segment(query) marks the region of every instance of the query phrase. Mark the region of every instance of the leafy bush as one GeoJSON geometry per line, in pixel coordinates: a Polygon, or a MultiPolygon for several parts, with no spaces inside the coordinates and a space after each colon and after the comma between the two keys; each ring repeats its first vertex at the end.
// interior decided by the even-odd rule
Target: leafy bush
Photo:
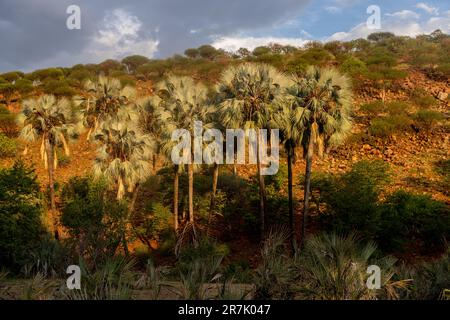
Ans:
{"type": "Polygon", "coordinates": [[[416,251],[422,251],[426,245],[429,250],[441,250],[450,236],[450,212],[448,206],[441,202],[432,199],[428,196],[416,195],[401,191],[396,192],[383,201],[379,201],[381,187],[389,181],[386,164],[381,161],[370,162],[366,161],[361,161],[354,166],[350,172],[336,176],[327,175],[313,178],[312,187],[319,192],[319,202],[325,204],[325,211],[322,216],[321,221],[325,229],[347,234],[351,232],[356,232],[364,238],[376,241],[381,249],[387,252],[397,252],[409,249],[416,251]],[[407,243],[415,243],[412,248],[407,247],[407,243]]]}
{"type": "Polygon", "coordinates": [[[431,110],[419,110],[418,112],[413,115],[413,118],[417,127],[422,128],[428,131],[432,129],[436,122],[440,121],[444,118],[442,114],[438,112],[431,110]]]}
{"type": "Polygon", "coordinates": [[[386,117],[372,120],[370,124],[369,131],[370,134],[376,137],[385,138],[389,137],[393,134],[397,132],[405,131],[409,129],[411,125],[411,120],[408,116],[404,115],[392,115],[386,117]]]}
{"type": "Polygon", "coordinates": [[[369,115],[374,116],[384,112],[386,108],[386,105],[380,100],[378,100],[373,102],[361,105],[360,110],[369,115]]]}
{"type": "Polygon", "coordinates": [[[427,93],[424,89],[414,89],[410,94],[412,102],[416,105],[421,108],[428,108],[433,106],[436,105],[436,99],[432,96],[427,93]]]}
{"type": "Polygon", "coordinates": [[[12,139],[1,133],[0,134],[0,158],[9,157],[13,157],[16,153],[17,149],[17,145],[16,141],[12,139]]]}
{"type": "Polygon", "coordinates": [[[393,102],[389,102],[386,106],[386,110],[389,114],[393,116],[398,115],[406,115],[407,109],[408,109],[408,105],[406,102],[398,101],[391,101],[393,102]]]}
{"type": "Polygon", "coordinates": [[[28,167],[21,161],[16,161],[12,168],[6,169],[0,169],[0,265],[17,272],[28,262],[30,253],[37,249],[42,238],[46,234],[42,219],[43,215],[43,203],[39,185],[33,168],[28,167]]]}
{"type": "Polygon", "coordinates": [[[441,250],[444,246],[447,239],[450,239],[450,210],[444,203],[434,200],[430,196],[409,194],[405,191],[398,191],[388,197],[385,202],[381,205],[377,238],[381,248],[391,251],[406,249],[407,244],[412,243],[421,250],[430,252],[430,250],[441,250]]]}
{"type": "Polygon", "coordinates": [[[16,114],[11,113],[7,108],[1,105],[0,106],[0,132],[11,138],[16,136],[18,132],[18,127],[16,121],[16,114]]]}
{"type": "Polygon", "coordinates": [[[117,202],[107,191],[106,184],[102,181],[95,181],[87,177],[76,177],[71,179],[68,183],[64,185],[61,193],[62,207],[61,223],[66,227],[77,249],[79,255],[86,256],[95,262],[102,261],[105,257],[113,255],[120,244],[124,233],[124,218],[127,212],[127,207],[125,203],[117,202]]]}
{"type": "Polygon", "coordinates": [[[322,218],[325,228],[329,230],[347,234],[356,230],[365,238],[371,239],[377,231],[378,211],[378,200],[381,187],[389,181],[388,165],[380,160],[378,161],[362,161],[355,164],[350,172],[337,176],[329,176],[316,177],[312,182],[312,187],[319,192],[319,202],[325,203],[326,207],[325,215],[322,218]]]}

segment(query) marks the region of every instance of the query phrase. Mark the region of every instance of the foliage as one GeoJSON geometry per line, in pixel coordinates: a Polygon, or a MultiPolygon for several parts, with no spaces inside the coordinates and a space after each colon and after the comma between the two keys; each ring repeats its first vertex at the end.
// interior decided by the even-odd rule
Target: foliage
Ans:
{"type": "Polygon", "coordinates": [[[16,141],[12,139],[1,133],[0,134],[0,158],[12,157],[15,156],[17,149],[17,145],[16,141]]]}
{"type": "Polygon", "coordinates": [[[373,116],[372,117],[384,112],[386,110],[386,106],[381,100],[377,100],[372,102],[371,102],[360,106],[361,111],[371,116],[373,116]]]}
{"type": "Polygon", "coordinates": [[[425,110],[427,109],[423,110],[420,110],[412,116],[413,119],[417,127],[422,128],[428,131],[431,130],[436,123],[437,122],[444,119],[444,116],[439,112],[431,110],[425,110]]]}
{"type": "Polygon", "coordinates": [[[126,204],[115,201],[106,191],[106,185],[104,181],[95,181],[88,177],[77,177],[71,179],[68,183],[64,185],[61,193],[62,207],[61,223],[67,230],[74,242],[78,255],[86,257],[93,263],[97,263],[102,261],[107,257],[113,255],[120,244],[124,224],[123,220],[127,210],[126,204]]]}
{"type": "Polygon", "coordinates": [[[26,264],[32,251],[36,250],[40,241],[45,234],[45,228],[42,220],[43,214],[43,203],[39,185],[36,180],[36,176],[33,169],[27,166],[19,159],[10,169],[0,169],[0,265],[6,267],[15,272],[20,271],[20,267],[26,264]]]}
{"type": "Polygon", "coordinates": [[[293,262],[291,258],[286,255],[286,250],[285,245],[286,241],[289,237],[289,233],[282,229],[278,230],[271,230],[264,241],[261,251],[261,261],[255,272],[254,281],[255,287],[255,299],[287,299],[291,297],[292,292],[290,287],[291,287],[294,276],[293,262]]]}
{"type": "Polygon", "coordinates": [[[378,118],[371,121],[369,128],[369,132],[372,136],[383,138],[387,138],[394,134],[394,133],[398,133],[410,129],[412,121],[408,116],[404,115],[391,115],[382,118],[378,118]]]}
{"type": "Polygon", "coordinates": [[[132,290],[135,282],[136,274],[132,271],[136,261],[118,256],[112,256],[107,259],[100,265],[93,267],[89,267],[85,261],[80,260],[79,264],[81,268],[81,290],[65,290],[63,293],[65,297],[71,300],[128,300],[132,298],[132,290]]]}
{"type": "Polygon", "coordinates": [[[442,249],[450,237],[450,210],[444,203],[431,199],[431,197],[426,195],[416,195],[400,190],[389,196],[383,203],[381,207],[377,236],[376,237],[381,248],[388,251],[399,251],[407,249],[407,245],[414,238],[415,250],[426,251],[430,252],[442,249]]]}
{"type": "Polygon", "coordinates": [[[380,298],[385,299],[398,299],[400,294],[409,284],[409,280],[395,280],[394,259],[390,257],[376,258],[376,246],[373,242],[361,245],[358,238],[353,235],[341,236],[333,233],[319,235],[309,239],[306,243],[305,248],[298,259],[299,279],[299,291],[302,297],[307,299],[322,300],[368,300],[380,298]],[[367,268],[371,265],[378,265],[382,271],[381,277],[381,289],[373,290],[369,289],[366,283],[368,275],[367,268]]]}

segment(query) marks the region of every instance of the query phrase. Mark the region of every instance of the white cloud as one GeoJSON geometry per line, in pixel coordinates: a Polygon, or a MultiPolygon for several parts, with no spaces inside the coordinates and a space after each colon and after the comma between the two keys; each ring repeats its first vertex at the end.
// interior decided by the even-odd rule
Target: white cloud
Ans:
{"type": "Polygon", "coordinates": [[[102,27],[87,46],[84,53],[89,55],[98,61],[110,58],[119,59],[132,54],[137,54],[152,57],[156,52],[158,48],[158,40],[151,38],[141,36],[142,23],[137,17],[121,9],[116,9],[105,15],[102,27]]]}
{"type": "Polygon", "coordinates": [[[333,14],[342,12],[342,9],[338,7],[334,6],[328,6],[324,8],[326,11],[333,14]]]}
{"type": "Polygon", "coordinates": [[[416,4],[416,8],[426,11],[428,14],[437,15],[439,14],[439,12],[438,8],[434,7],[431,6],[425,3],[421,2],[416,4]]]}
{"type": "Polygon", "coordinates": [[[420,15],[415,12],[408,10],[404,10],[400,11],[392,13],[387,13],[386,16],[392,17],[400,19],[419,19],[420,17],[420,15]]]}
{"type": "Polygon", "coordinates": [[[366,23],[360,23],[347,32],[339,32],[335,33],[326,40],[332,41],[335,40],[342,41],[346,41],[359,38],[366,38],[370,33],[384,31],[382,32],[391,32],[397,35],[413,37],[422,34],[428,34],[437,29],[441,29],[445,33],[450,33],[450,16],[446,16],[432,17],[426,20],[420,20],[418,15],[414,12],[406,10],[385,15],[387,18],[383,20],[381,25],[382,29],[378,30],[368,29],[366,23]]]}
{"type": "Polygon", "coordinates": [[[222,37],[215,40],[212,44],[215,48],[219,48],[223,49],[227,51],[234,52],[241,48],[246,48],[252,50],[257,47],[267,45],[271,43],[275,43],[283,45],[290,45],[299,47],[304,45],[309,41],[301,38],[292,38],[270,37],[255,37],[231,36],[229,37],[222,37]]]}

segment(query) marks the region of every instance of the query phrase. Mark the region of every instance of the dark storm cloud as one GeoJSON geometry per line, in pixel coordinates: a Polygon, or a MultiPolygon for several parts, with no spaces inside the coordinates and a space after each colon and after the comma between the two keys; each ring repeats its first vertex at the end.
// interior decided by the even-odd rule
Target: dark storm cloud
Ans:
{"type": "Polygon", "coordinates": [[[241,31],[249,31],[268,26],[293,17],[299,12],[307,0],[150,0],[144,1],[88,0],[0,0],[0,71],[15,69],[29,69],[41,66],[44,61],[51,62],[54,57],[67,57],[63,59],[55,59],[58,63],[70,65],[80,62],[86,63],[90,61],[68,61],[71,55],[76,56],[88,45],[90,40],[98,31],[107,12],[119,8],[126,10],[139,19],[143,23],[139,33],[139,37],[151,37],[159,39],[158,56],[165,56],[180,52],[187,48],[211,42],[212,36],[226,35],[241,31]],[[82,14],[82,30],[69,30],[65,27],[67,18],[66,9],[71,4],[80,5],[82,14]]]}

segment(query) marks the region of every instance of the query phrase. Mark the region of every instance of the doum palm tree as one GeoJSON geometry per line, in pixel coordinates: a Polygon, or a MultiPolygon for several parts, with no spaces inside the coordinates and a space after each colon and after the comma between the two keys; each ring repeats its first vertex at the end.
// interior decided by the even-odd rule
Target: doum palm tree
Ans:
{"type": "Polygon", "coordinates": [[[128,206],[128,210],[125,220],[125,226],[122,237],[123,248],[126,255],[128,255],[127,234],[131,227],[132,215],[136,201],[140,184],[146,180],[150,174],[150,167],[149,160],[153,154],[154,146],[153,141],[149,134],[143,134],[139,128],[137,121],[132,121],[118,118],[120,119],[111,119],[103,124],[97,132],[95,136],[95,140],[100,143],[97,157],[94,164],[94,176],[104,178],[109,182],[110,186],[115,186],[117,189],[116,199],[122,201],[127,193],[131,196],[128,206]]]}
{"type": "MultiPolygon", "coordinates": [[[[288,78],[271,66],[263,64],[244,63],[239,65],[230,67],[223,72],[219,83],[216,88],[220,105],[220,110],[223,123],[227,128],[234,129],[256,129],[258,142],[261,142],[261,138],[258,129],[267,128],[272,113],[275,109],[277,102],[283,95],[284,89],[289,82],[288,78]]],[[[257,160],[257,167],[259,184],[260,200],[259,204],[260,216],[260,227],[261,237],[264,238],[266,213],[267,208],[266,203],[266,197],[264,177],[261,173],[260,143],[258,143],[257,160]]]]}
{"type": "Polygon", "coordinates": [[[124,119],[133,114],[133,106],[136,96],[136,90],[129,86],[123,87],[118,79],[99,76],[97,81],[87,80],[84,85],[86,94],[82,96],[76,96],[74,99],[75,104],[80,107],[84,120],[84,124],[89,130],[87,136],[87,140],[91,139],[92,133],[95,133],[102,123],[113,118],[119,118],[124,119]]]}
{"type": "Polygon", "coordinates": [[[297,104],[295,104],[293,99],[288,96],[281,100],[278,110],[273,114],[270,127],[279,129],[284,148],[287,155],[288,177],[288,192],[289,214],[290,235],[291,241],[292,249],[294,252],[296,245],[294,211],[293,196],[293,167],[296,157],[296,151],[301,145],[305,128],[304,120],[305,109],[297,104]]]}
{"type": "MultiPolygon", "coordinates": [[[[212,109],[208,102],[208,92],[206,87],[198,83],[195,83],[192,78],[169,75],[166,79],[160,82],[157,86],[159,96],[162,98],[161,109],[159,117],[164,126],[164,149],[167,155],[170,155],[172,149],[178,142],[171,139],[173,130],[182,129],[187,130],[191,136],[191,145],[190,160],[187,164],[188,178],[188,189],[189,222],[194,224],[194,191],[193,187],[194,181],[194,171],[196,166],[193,161],[194,151],[194,126],[196,121],[202,121],[205,129],[212,126],[207,122],[208,116],[212,109]]],[[[174,198],[178,200],[178,176],[180,167],[175,165],[175,193],[174,198]]],[[[178,211],[178,203],[174,203],[174,211],[175,219],[178,219],[177,215],[178,211]]]]}
{"type": "Polygon", "coordinates": [[[23,127],[20,133],[20,137],[27,141],[41,141],[41,156],[48,171],[50,201],[51,221],[55,237],[58,238],[56,215],[55,191],[54,186],[54,171],[57,164],[56,147],[61,144],[68,154],[68,146],[67,139],[76,137],[78,134],[79,124],[79,118],[68,100],[64,99],[57,100],[53,95],[45,95],[36,99],[32,99],[24,101],[21,113],[17,120],[23,127]]]}
{"type": "Polygon", "coordinates": [[[351,81],[346,77],[334,69],[328,68],[321,69],[316,67],[310,67],[302,77],[293,77],[294,84],[288,88],[288,93],[293,101],[294,106],[298,106],[304,109],[302,112],[304,131],[301,142],[303,147],[306,162],[304,188],[304,203],[302,220],[301,241],[301,246],[303,247],[305,237],[306,219],[308,214],[310,193],[311,173],[314,152],[320,156],[333,145],[337,145],[343,142],[351,129],[352,96],[351,85],[351,81]]]}

